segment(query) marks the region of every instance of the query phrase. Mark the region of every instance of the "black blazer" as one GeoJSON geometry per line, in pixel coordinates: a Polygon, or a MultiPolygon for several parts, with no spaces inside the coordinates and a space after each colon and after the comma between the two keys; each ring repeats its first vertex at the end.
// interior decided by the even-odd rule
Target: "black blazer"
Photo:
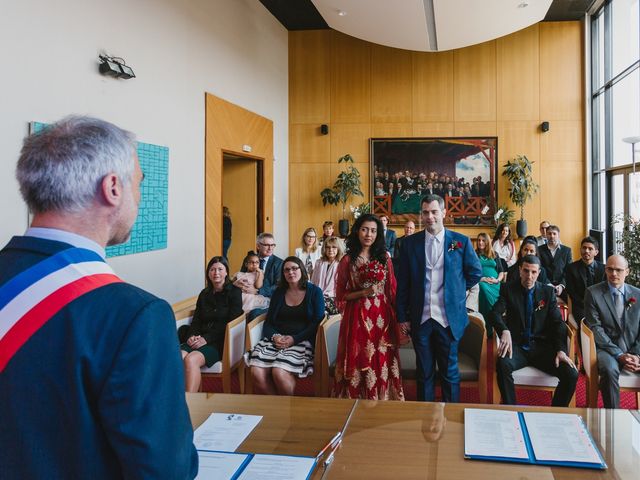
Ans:
{"type": "Polygon", "coordinates": [[[604,268],[604,264],[594,259],[594,276],[592,284],[587,282],[587,266],[581,259],[567,265],[565,273],[566,289],[572,301],[572,314],[578,323],[584,316],[584,299],[586,288],[605,280],[604,268]]]}
{"type": "Polygon", "coordinates": [[[385,246],[387,251],[390,255],[394,255],[394,250],[395,244],[397,237],[397,235],[395,231],[390,229],[387,229],[385,235],[385,246]]]}
{"type": "MultiPolygon", "coordinates": [[[[507,282],[520,282],[519,269],[523,259],[519,259],[516,263],[507,269],[507,282]]],[[[540,272],[537,281],[538,282],[546,285],[550,283],[547,273],[545,268],[541,264],[540,272]]]]}
{"type": "Polygon", "coordinates": [[[547,244],[539,246],[538,253],[540,259],[548,274],[550,282],[554,285],[566,285],[564,276],[566,267],[572,262],[572,253],[569,247],[562,245],[559,246],[554,258],[552,255],[547,244]]]}
{"type": "MultiPolygon", "coordinates": [[[[567,344],[566,340],[567,330],[556,301],[555,291],[553,287],[536,282],[534,293],[534,319],[531,328],[531,340],[544,343],[553,348],[556,352],[561,350],[567,353],[567,344]]],[[[495,330],[499,335],[506,329],[510,330],[512,339],[514,345],[518,345],[522,342],[525,326],[525,291],[520,282],[511,282],[501,285],[500,295],[490,314],[495,330]]]]}

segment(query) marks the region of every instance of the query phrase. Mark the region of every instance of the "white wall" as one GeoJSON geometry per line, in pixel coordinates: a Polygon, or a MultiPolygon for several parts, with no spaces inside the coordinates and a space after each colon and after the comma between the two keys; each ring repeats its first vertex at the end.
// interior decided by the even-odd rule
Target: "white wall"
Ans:
{"type": "Polygon", "coordinates": [[[110,263],[121,277],[172,302],[197,294],[204,283],[204,158],[205,92],[209,92],[274,121],[275,232],[281,254],[288,252],[288,73],[287,32],[257,0],[19,0],[0,0],[0,169],[0,244],[4,245],[12,235],[22,233],[27,226],[27,210],[20,196],[14,174],[16,160],[29,120],[52,122],[71,113],[99,116],[136,133],[140,141],[168,146],[170,150],[168,249],[110,259],[110,263]],[[137,78],[124,81],[101,76],[97,71],[97,58],[100,51],[122,57],[135,71],[137,78]]]}

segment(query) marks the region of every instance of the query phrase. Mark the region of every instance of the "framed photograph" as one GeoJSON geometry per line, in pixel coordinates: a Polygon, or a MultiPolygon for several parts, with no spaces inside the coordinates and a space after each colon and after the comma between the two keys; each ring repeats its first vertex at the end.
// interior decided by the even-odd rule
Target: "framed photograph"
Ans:
{"type": "Polygon", "coordinates": [[[421,229],[420,215],[420,199],[428,194],[436,194],[444,198],[446,211],[445,224],[451,226],[466,226],[493,225],[497,202],[497,137],[461,137],[454,138],[372,138],[370,142],[371,182],[370,189],[371,195],[370,202],[376,215],[388,215],[391,225],[402,225],[411,219],[421,229]]]}

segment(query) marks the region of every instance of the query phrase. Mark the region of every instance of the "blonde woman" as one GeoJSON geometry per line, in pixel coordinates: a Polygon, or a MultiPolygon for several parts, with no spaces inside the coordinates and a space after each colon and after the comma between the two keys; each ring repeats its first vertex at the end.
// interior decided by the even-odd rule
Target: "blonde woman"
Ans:
{"type": "Polygon", "coordinates": [[[311,278],[311,282],[323,291],[326,312],[331,315],[338,313],[335,303],[335,282],[337,267],[345,252],[344,246],[342,240],[334,236],[328,236],[322,244],[321,253],[321,258],[316,261],[311,278]]]}
{"type": "Polygon", "coordinates": [[[295,256],[301,260],[304,265],[309,277],[311,277],[313,271],[313,267],[316,261],[320,258],[321,254],[320,248],[318,246],[318,241],[317,234],[314,228],[310,227],[304,231],[301,240],[301,246],[295,249],[295,256]]]}

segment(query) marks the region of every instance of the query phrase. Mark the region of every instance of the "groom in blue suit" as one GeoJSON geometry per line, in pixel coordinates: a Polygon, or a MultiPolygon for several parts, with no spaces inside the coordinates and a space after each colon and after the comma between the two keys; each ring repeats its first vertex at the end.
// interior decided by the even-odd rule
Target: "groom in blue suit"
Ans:
{"type": "Polygon", "coordinates": [[[459,402],[460,378],[458,367],[458,344],[468,323],[466,304],[466,291],[478,283],[482,275],[481,265],[468,237],[443,228],[443,220],[446,212],[443,199],[436,195],[427,195],[421,201],[421,217],[426,229],[406,238],[401,245],[397,289],[397,317],[402,331],[411,336],[416,355],[417,399],[421,401],[433,401],[435,397],[435,367],[437,363],[441,379],[443,399],[447,402],[459,402]]]}

